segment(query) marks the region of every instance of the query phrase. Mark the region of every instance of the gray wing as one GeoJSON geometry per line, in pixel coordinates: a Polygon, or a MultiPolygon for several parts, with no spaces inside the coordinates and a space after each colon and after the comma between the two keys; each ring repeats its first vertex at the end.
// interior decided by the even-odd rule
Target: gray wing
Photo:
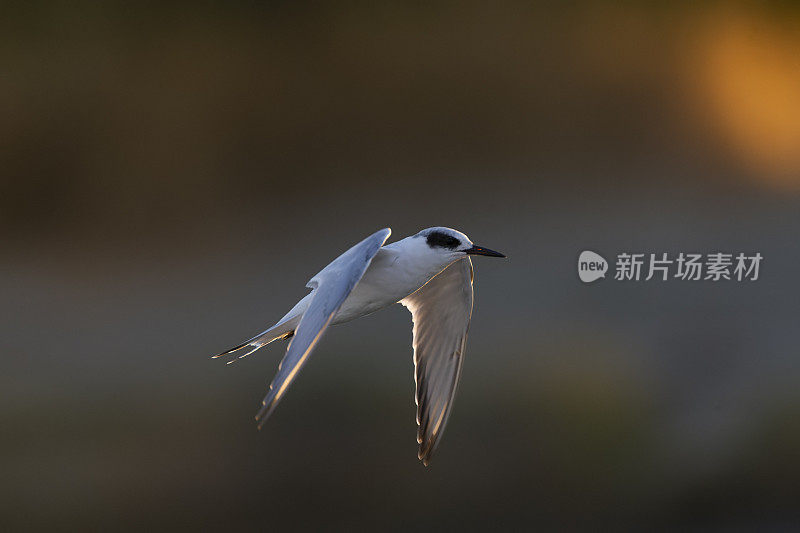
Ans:
{"type": "Polygon", "coordinates": [[[443,432],[451,410],[461,372],[473,302],[473,272],[470,258],[466,257],[452,264],[417,291],[400,302],[410,310],[414,324],[413,335],[418,433],[417,438],[419,445],[418,457],[427,466],[443,432]]]}
{"type": "Polygon", "coordinates": [[[285,355],[262,403],[262,407],[256,416],[260,429],[292,383],[327,328],[331,320],[363,275],[374,257],[391,233],[389,227],[375,233],[351,248],[327,266],[308,283],[309,287],[314,289],[311,301],[296,329],[285,355]]]}

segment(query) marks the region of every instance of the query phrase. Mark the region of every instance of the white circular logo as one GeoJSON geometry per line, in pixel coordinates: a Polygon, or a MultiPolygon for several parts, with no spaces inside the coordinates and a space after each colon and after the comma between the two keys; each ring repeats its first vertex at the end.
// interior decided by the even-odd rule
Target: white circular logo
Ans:
{"type": "Polygon", "coordinates": [[[592,251],[584,251],[579,255],[578,262],[578,275],[582,282],[590,283],[600,278],[604,278],[608,268],[608,263],[602,256],[592,251]]]}

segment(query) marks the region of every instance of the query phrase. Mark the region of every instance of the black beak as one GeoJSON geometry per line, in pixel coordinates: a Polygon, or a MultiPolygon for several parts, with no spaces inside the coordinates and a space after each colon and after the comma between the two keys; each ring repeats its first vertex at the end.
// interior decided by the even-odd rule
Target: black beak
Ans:
{"type": "Polygon", "coordinates": [[[504,254],[485,248],[473,245],[473,246],[465,251],[466,254],[471,255],[480,255],[492,257],[499,257],[503,258],[507,257],[504,254]]]}

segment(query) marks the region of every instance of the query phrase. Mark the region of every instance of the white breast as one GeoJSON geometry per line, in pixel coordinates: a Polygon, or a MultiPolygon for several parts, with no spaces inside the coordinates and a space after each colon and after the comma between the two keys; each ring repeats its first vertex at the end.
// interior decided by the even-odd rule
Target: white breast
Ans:
{"type": "Polygon", "coordinates": [[[432,276],[428,269],[422,268],[412,260],[412,256],[403,250],[390,245],[381,249],[375,257],[362,278],[333,319],[334,324],[348,321],[392,305],[414,292],[427,282],[432,276]]]}

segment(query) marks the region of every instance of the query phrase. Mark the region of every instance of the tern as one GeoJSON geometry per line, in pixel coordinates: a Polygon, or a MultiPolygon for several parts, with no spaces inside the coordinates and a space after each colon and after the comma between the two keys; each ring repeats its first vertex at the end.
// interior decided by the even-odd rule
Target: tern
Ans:
{"type": "Polygon", "coordinates": [[[393,243],[384,245],[391,233],[390,227],[380,230],[353,246],[325,267],[308,282],[311,292],[303,298],[276,324],[247,341],[214,357],[230,356],[229,364],[279,339],[291,339],[257,417],[259,430],[283,397],[330,324],[344,323],[398,303],[410,310],[413,323],[413,343],[416,389],[418,458],[427,466],[437,446],[450,414],[462,367],[473,304],[473,268],[470,256],[506,257],[500,253],[473,244],[465,234],[446,227],[432,227],[393,243]]]}

